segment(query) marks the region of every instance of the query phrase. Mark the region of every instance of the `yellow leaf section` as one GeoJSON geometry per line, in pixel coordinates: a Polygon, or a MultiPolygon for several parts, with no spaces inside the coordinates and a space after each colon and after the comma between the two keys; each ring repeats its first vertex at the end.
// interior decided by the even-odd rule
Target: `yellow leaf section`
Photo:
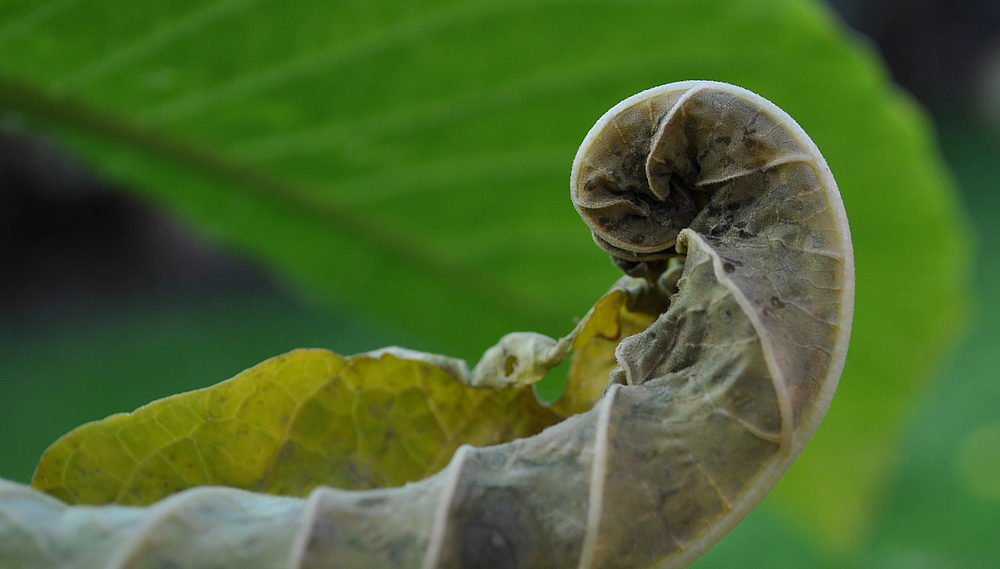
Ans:
{"type": "Polygon", "coordinates": [[[355,489],[396,486],[423,478],[443,468],[460,444],[490,445],[536,434],[560,418],[538,401],[530,387],[497,391],[469,386],[430,363],[383,354],[376,358],[365,355],[344,358],[328,351],[302,349],[273,358],[215,386],[162,399],[127,414],[120,414],[81,426],[58,440],[44,453],[36,469],[31,485],[72,504],[149,504],[178,491],[198,485],[221,485],[285,495],[303,496],[318,485],[355,489]]]}
{"type": "Polygon", "coordinates": [[[621,283],[600,299],[570,335],[546,349],[524,351],[526,369],[540,368],[539,378],[575,350],[563,395],[551,408],[540,403],[530,385],[496,388],[471,386],[462,361],[397,349],[393,353],[363,354],[345,358],[326,350],[302,349],[272,358],[220,384],[156,401],[129,413],[119,414],[79,427],[50,445],[37,466],[31,485],[71,504],[149,504],[178,491],[201,485],[221,485],[281,495],[303,496],[320,484],[349,490],[397,486],[427,477],[445,467],[460,444],[487,446],[533,435],[564,418],[590,409],[607,387],[609,374],[616,366],[614,351],[621,339],[646,329],[656,316],[629,309],[649,288],[621,283]]]}
{"type": "Polygon", "coordinates": [[[656,319],[655,315],[629,310],[628,306],[632,297],[624,290],[615,288],[600,299],[591,310],[583,328],[573,341],[573,354],[568,375],[566,388],[561,397],[550,408],[561,417],[566,417],[589,410],[601,396],[607,387],[610,372],[617,367],[614,351],[619,342],[626,337],[643,331],[656,319]]]}

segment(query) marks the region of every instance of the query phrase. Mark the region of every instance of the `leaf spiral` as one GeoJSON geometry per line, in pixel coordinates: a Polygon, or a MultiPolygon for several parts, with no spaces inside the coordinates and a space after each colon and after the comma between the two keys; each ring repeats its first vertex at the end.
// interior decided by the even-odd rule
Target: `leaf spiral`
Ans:
{"type": "MultiPolygon", "coordinates": [[[[684,568],[723,536],[763,498],[801,451],[827,410],[845,361],[853,306],[853,259],[845,209],[829,169],[815,144],[785,112],[750,91],[722,83],[691,81],[660,86],[627,99],[606,113],[587,135],[575,159],[571,179],[572,200],[598,243],[627,274],[587,317],[606,322],[591,329],[584,324],[560,342],[521,332],[504,338],[468,376],[463,362],[393,348],[381,355],[440,367],[461,383],[489,390],[525,386],[563,358],[578,337],[597,338],[597,328],[622,328],[619,309],[643,315],[629,322],[653,323],[618,343],[606,390],[589,411],[573,415],[533,436],[481,448],[460,446],[445,469],[421,481],[394,488],[348,491],[319,486],[305,499],[274,497],[212,486],[183,491],[145,508],[68,506],[38,492],[0,480],[0,543],[16,544],[0,551],[10,567],[199,567],[211,562],[221,567],[382,567],[420,569],[684,568]]],[[[564,408],[578,410],[583,404],[575,399],[564,408]]]]}

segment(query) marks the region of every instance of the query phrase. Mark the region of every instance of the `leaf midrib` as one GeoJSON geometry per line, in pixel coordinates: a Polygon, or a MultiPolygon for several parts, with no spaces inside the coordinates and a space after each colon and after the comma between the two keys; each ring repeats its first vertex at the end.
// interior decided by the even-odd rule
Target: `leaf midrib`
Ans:
{"type": "Polygon", "coordinates": [[[402,233],[329,198],[315,199],[323,192],[311,191],[298,184],[249,167],[233,164],[209,148],[181,142],[159,131],[141,128],[120,117],[115,116],[66,96],[58,96],[0,74],[0,108],[34,117],[56,130],[67,129],[97,137],[118,145],[127,145],[228,184],[234,184],[246,194],[273,202],[306,218],[317,220],[330,231],[341,234],[427,276],[449,288],[473,297],[485,304],[515,317],[523,323],[544,329],[549,322],[568,319],[566,315],[547,306],[527,300],[517,291],[464,264],[437,254],[417,236],[402,233]]]}

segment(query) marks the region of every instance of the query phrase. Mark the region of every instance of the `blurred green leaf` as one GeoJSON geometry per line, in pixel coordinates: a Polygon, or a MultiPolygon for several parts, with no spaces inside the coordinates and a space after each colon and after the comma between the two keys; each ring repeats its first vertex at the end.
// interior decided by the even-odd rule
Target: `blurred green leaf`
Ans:
{"type": "Polygon", "coordinates": [[[429,345],[471,358],[505,332],[524,329],[559,335],[614,281],[615,272],[570,207],[565,184],[574,150],[596,117],[623,98],[653,85],[684,79],[713,79],[753,89],[791,113],[821,148],[841,186],[855,238],[858,290],[853,341],[841,387],[825,424],[771,499],[830,547],[847,551],[864,538],[898,438],[901,421],[959,324],[966,286],[967,245],[950,186],[921,113],[891,86],[875,56],[848,36],[821,5],[803,0],[538,1],[488,2],[457,1],[273,2],[242,0],[137,3],[21,0],[0,5],[0,107],[61,135],[106,174],[139,190],[229,245],[246,250],[285,272],[316,295],[414,331],[429,345]]]}
{"type": "Polygon", "coordinates": [[[964,190],[969,216],[976,230],[975,310],[969,332],[942,372],[940,381],[931,388],[909,426],[892,487],[883,496],[885,507],[864,566],[893,567],[960,567],[964,569],[996,569],[1000,564],[1000,500],[988,490],[1000,484],[1000,469],[987,465],[999,448],[989,435],[1000,422],[1000,380],[1000,353],[995,349],[1000,342],[1000,228],[995,221],[1000,217],[1000,174],[995,157],[1000,153],[1000,131],[980,118],[948,110],[939,115],[944,153],[964,190]],[[972,457],[978,464],[965,462],[972,457]]]}

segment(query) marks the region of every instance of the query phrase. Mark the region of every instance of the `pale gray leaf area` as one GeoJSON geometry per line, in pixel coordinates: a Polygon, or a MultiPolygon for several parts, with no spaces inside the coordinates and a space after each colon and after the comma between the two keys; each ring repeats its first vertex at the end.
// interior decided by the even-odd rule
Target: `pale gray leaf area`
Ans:
{"type": "MultiPolygon", "coordinates": [[[[39,492],[11,483],[0,483],[0,567],[121,569],[143,567],[498,569],[558,568],[575,569],[678,568],[687,566],[726,534],[767,494],[806,444],[828,408],[846,357],[854,295],[853,256],[845,211],[830,170],[815,145],[791,118],[768,101],[739,87],[693,80],[650,89],[616,105],[591,129],[575,159],[571,181],[573,201],[599,244],[626,273],[654,285],[623,287],[636,303],[660,307],[651,327],[620,342],[607,390],[592,410],[569,418],[535,436],[487,448],[460,447],[446,469],[424,480],[397,488],[361,491],[320,488],[302,500],[213,487],[191,489],[144,508],[116,506],[67,506],[39,492]]],[[[521,332],[505,339],[468,378],[464,362],[392,348],[394,354],[440,365],[458,379],[496,389],[527,383],[566,355],[568,343],[521,332]],[[503,367],[513,356],[526,376],[511,376],[503,367]]]]}

